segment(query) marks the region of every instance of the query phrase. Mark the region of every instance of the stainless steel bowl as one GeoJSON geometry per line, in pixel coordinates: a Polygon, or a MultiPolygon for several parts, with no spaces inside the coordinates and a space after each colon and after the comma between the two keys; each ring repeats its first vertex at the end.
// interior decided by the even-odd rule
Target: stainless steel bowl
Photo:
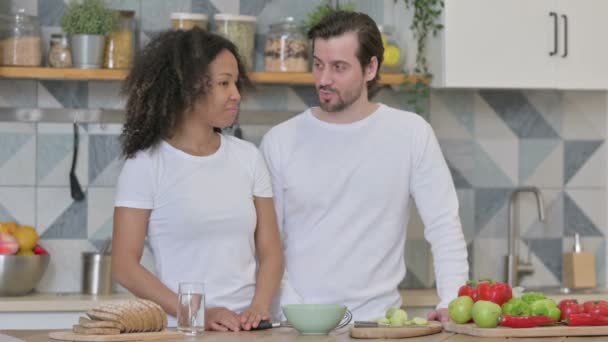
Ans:
{"type": "Polygon", "coordinates": [[[0,296],[17,296],[24,295],[32,291],[38,284],[49,264],[50,256],[46,255],[20,256],[14,255],[0,255],[0,296]]]}

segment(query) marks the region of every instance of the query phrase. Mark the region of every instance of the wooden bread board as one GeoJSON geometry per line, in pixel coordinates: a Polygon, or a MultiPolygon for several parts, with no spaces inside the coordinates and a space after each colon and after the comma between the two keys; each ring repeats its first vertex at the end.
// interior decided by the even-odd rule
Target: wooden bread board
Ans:
{"type": "Polygon", "coordinates": [[[404,338],[422,336],[434,334],[441,332],[443,328],[441,323],[436,321],[429,321],[429,325],[423,326],[389,327],[352,327],[350,331],[350,336],[354,338],[365,338],[369,339],[376,338],[404,338]]]}
{"type": "Polygon", "coordinates": [[[464,324],[457,324],[453,322],[443,324],[446,331],[474,336],[485,337],[536,337],[591,336],[608,336],[608,326],[583,326],[571,327],[563,325],[528,328],[510,328],[506,327],[486,328],[479,328],[474,323],[464,324]]]}
{"type": "Polygon", "coordinates": [[[159,332],[127,333],[123,333],[114,335],[91,335],[77,334],[70,330],[66,330],[64,331],[58,331],[50,332],[49,336],[51,339],[67,341],[87,341],[98,342],[109,341],[113,342],[118,341],[140,341],[149,340],[168,339],[184,337],[185,336],[182,332],[164,330],[159,332]]]}

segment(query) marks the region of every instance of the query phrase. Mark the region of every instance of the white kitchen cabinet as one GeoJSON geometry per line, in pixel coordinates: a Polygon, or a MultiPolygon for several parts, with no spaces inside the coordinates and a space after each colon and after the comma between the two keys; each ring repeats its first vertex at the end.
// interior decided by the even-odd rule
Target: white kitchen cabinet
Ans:
{"type": "Polygon", "coordinates": [[[608,1],[604,0],[446,0],[442,18],[444,28],[438,36],[430,39],[428,50],[429,64],[434,75],[433,86],[451,88],[550,88],[573,89],[608,89],[608,50],[603,41],[603,33],[608,26],[603,18],[608,8],[608,1]]]}
{"type": "Polygon", "coordinates": [[[563,45],[567,50],[562,50],[557,64],[557,88],[568,89],[608,89],[608,42],[605,37],[608,26],[605,18],[608,11],[608,0],[558,0],[557,8],[561,19],[560,33],[563,40],[568,43],[563,45]]]}

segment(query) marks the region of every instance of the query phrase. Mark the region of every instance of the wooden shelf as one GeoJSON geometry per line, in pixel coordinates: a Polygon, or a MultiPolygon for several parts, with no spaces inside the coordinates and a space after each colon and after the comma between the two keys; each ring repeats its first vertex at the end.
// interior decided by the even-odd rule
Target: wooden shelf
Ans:
{"type": "MultiPolygon", "coordinates": [[[[125,69],[87,69],[65,68],[31,67],[0,67],[0,78],[36,79],[41,80],[97,80],[118,81],[123,80],[129,71],[125,69]]],[[[249,74],[251,79],[254,83],[263,84],[294,84],[313,85],[314,81],[311,73],[282,73],[254,72],[249,74]]],[[[403,74],[381,74],[381,84],[388,85],[398,85],[404,83],[408,77],[403,74]]],[[[415,76],[408,79],[415,82],[419,77],[415,76]]]]}

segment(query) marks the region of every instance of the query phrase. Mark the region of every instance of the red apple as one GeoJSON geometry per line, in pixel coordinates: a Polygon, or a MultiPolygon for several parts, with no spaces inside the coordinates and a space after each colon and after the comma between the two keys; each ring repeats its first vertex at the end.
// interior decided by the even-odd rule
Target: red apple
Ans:
{"type": "Polygon", "coordinates": [[[14,254],[18,251],[19,247],[19,245],[17,241],[12,235],[5,233],[0,233],[0,255],[10,255],[14,254]]]}

